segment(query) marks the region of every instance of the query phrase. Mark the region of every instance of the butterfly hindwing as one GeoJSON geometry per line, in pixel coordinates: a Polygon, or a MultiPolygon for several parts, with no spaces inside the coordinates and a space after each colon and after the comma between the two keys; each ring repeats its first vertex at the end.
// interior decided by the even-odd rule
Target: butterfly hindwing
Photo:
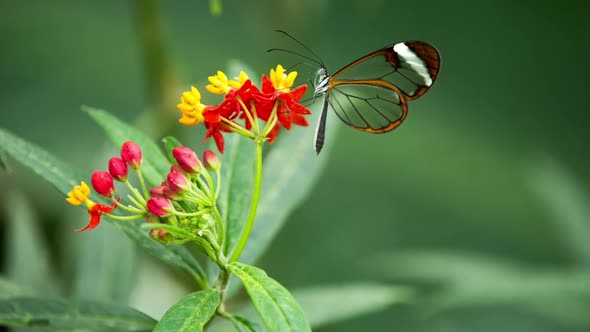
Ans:
{"type": "MultiPolygon", "coordinates": [[[[407,114],[407,104],[399,91],[394,86],[386,85],[382,86],[365,84],[359,84],[359,80],[354,83],[348,84],[340,84],[332,88],[329,93],[332,108],[340,119],[355,129],[372,133],[380,133],[392,130],[400,124],[405,118],[407,114]]],[[[365,81],[369,83],[372,81],[365,81]]]]}

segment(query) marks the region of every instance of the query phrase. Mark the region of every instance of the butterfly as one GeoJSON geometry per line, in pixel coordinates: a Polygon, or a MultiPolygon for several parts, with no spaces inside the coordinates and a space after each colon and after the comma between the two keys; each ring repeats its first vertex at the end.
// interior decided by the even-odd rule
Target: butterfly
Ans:
{"type": "Polygon", "coordinates": [[[408,102],[418,98],[428,91],[438,76],[441,61],[439,51],[430,44],[419,41],[406,41],[386,46],[353,61],[331,75],[322,61],[311,49],[284,31],[278,30],[304,47],[315,58],[283,49],[270,49],[292,53],[315,62],[320,66],[317,70],[314,86],[314,97],[323,95],[322,108],[315,134],[314,145],[315,150],[318,155],[324,144],[328,106],[330,106],[341,120],[353,129],[375,134],[385,133],[394,130],[406,119],[408,112],[408,102]]]}

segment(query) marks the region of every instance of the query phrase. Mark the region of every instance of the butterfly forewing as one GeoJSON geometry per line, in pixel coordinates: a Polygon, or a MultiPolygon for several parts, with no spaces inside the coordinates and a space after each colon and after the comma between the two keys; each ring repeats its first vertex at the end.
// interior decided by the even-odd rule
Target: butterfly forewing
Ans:
{"type": "Polygon", "coordinates": [[[339,81],[348,80],[361,79],[380,80],[388,82],[398,88],[407,100],[412,100],[417,98],[426,92],[432,85],[438,74],[440,61],[440,57],[438,51],[433,47],[423,42],[415,41],[407,41],[388,46],[367,55],[349,64],[331,76],[331,87],[338,85],[339,81]]]}
{"type": "Polygon", "coordinates": [[[358,130],[374,133],[380,133],[392,130],[400,124],[405,119],[407,112],[407,106],[405,101],[395,89],[395,87],[384,87],[365,84],[358,84],[358,80],[355,84],[341,84],[334,87],[330,90],[330,94],[329,101],[334,111],[341,120],[350,126],[358,130]]]}

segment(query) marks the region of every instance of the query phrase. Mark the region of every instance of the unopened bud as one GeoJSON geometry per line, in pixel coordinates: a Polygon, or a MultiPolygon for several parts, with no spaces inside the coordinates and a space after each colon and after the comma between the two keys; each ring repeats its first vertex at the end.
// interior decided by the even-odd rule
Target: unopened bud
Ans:
{"type": "Polygon", "coordinates": [[[113,179],[109,173],[105,171],[97,171],[92,174],[91,183],[96,192],[105,197],[112,197],[115,191],[113,179]]]}
{"type": "Polygon", "coordinates": [[[132,141],[127,141],[122,145],[121,150],[121,157],[124,162],[132,168],[137,169],[140,167],[142,160],[142,153],[141,149],[138,144],[132,141]]]}
{"type": "Polygon", "coordinates": [[[221,162],[217,155],[212,151],[210,150],[206,150],[203,155],[203,161],[206,169],[212,171],[217,171],[221,166],[221,162]]]}
{"type": "Polygon", "coordinates": [[[153,197],[147,201],[147,206],[150,212],[157,216],[162,217],[166,216],[174,212],[174,208],[169,200],[163,197],[153,197]]]}
{"type": "Polygon", "coordinates": [[[114,157],[109,160],[109,162],[108,166],[110,175],[116,180],[121,182],[125,182],[127,180],[128,174],[128,169],[127,165],[122,159],[117,157],[114,157]]]}
{"type": "Polygon", "coordinates": [[[187,147],[183,146],[178,146],[180,147],[175,147],[172,151],[173,156],[176,160],[181,168],[187,172],[192,174],[201,172],[202,165],[197,156],[195,152],[191,149],[187,147]]]}

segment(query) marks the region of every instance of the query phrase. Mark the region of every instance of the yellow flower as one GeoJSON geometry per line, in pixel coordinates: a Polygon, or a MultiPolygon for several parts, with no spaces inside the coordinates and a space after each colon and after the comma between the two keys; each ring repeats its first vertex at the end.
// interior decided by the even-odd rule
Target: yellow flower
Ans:
{"type": "Polygon", "coordinates": [[[186,125],[196,125],[204,121],[203,112],[206,106],[200,102],[201,100],[201,95],[199,91],[193,86],[191,86],[191,91],[184,92],[180,99],[181,103],[177,104],[177,108],[182,112],[182,116],[179,120],[180,123],[186,125]]]}
{"type": "Polygon", "coordinates": [[[90,210],[95,203],[88,198],[90,194],[90,189],[86,183],[82,181],[80,185],[74,186],[72,190],[68,194],[68,198],[66,198],[66,201],[75,206],[79,206],[84,202],[90,210]]]}
{"type": "Polygon", "coordinates": [[[276,66],[276,70],[271,69],[270,74],[270,78],[274,88],[277,90],[281,90],[286,93],[290,93],[290,88],[292,87],[297,76],[297,72],[295,70],[287,75],[285,69],[280,64],[276,66]]]}
{"type": "Polygon", "coordinates": [[[234,78],[237,80],[228,80],[226,74],[219,70],[215,76],[209,76],[208,80],[211,84],[206,85],[206,89],[210,92],[219,95],[226,94],[233,89],[238,89],[249,79],[244,71],[240,71],[239,77],[234,78]]]}
{"type": "Polygon", "coordinates": [[[214,76],[208,76],[208,80],[211,84],[206,85],[206,89],[211,93],[219,95],[229,92],[231,87],[230,88],[228,77],[221,71],[217,71],[217,74],[214,76]]]}
{"type": "Polygon", "coordinates": [[[238,77],[236,77],[234,78],[238,81],[232,80],[230,80],[229,83],[230,86],[235,89],[240,89],[242,86],[249,78],[245,72],[244,71],[240,71],[240,73],[238,77]]]}
{"type": "MultiPolygon", "coordinates": [[[[68,194],[68,198],[66,198],[66,201],[75,206],[80,206],[83,202],[87,206],[90,217],[89,223],[86,227],[75,230],[79,232],[92,229],[99,225],[101,216],[104,214],[107,214],[113,211],[116,207],[118,203],[114,202],[111,206],[97,203],[89,199],[88,197],[90,194],[90,189],[86,183],[82,181],[80,185],[74,186],[72,190],[68,194]]],[[[121,199],[119,198],[117,202],[121,199]]]]}

